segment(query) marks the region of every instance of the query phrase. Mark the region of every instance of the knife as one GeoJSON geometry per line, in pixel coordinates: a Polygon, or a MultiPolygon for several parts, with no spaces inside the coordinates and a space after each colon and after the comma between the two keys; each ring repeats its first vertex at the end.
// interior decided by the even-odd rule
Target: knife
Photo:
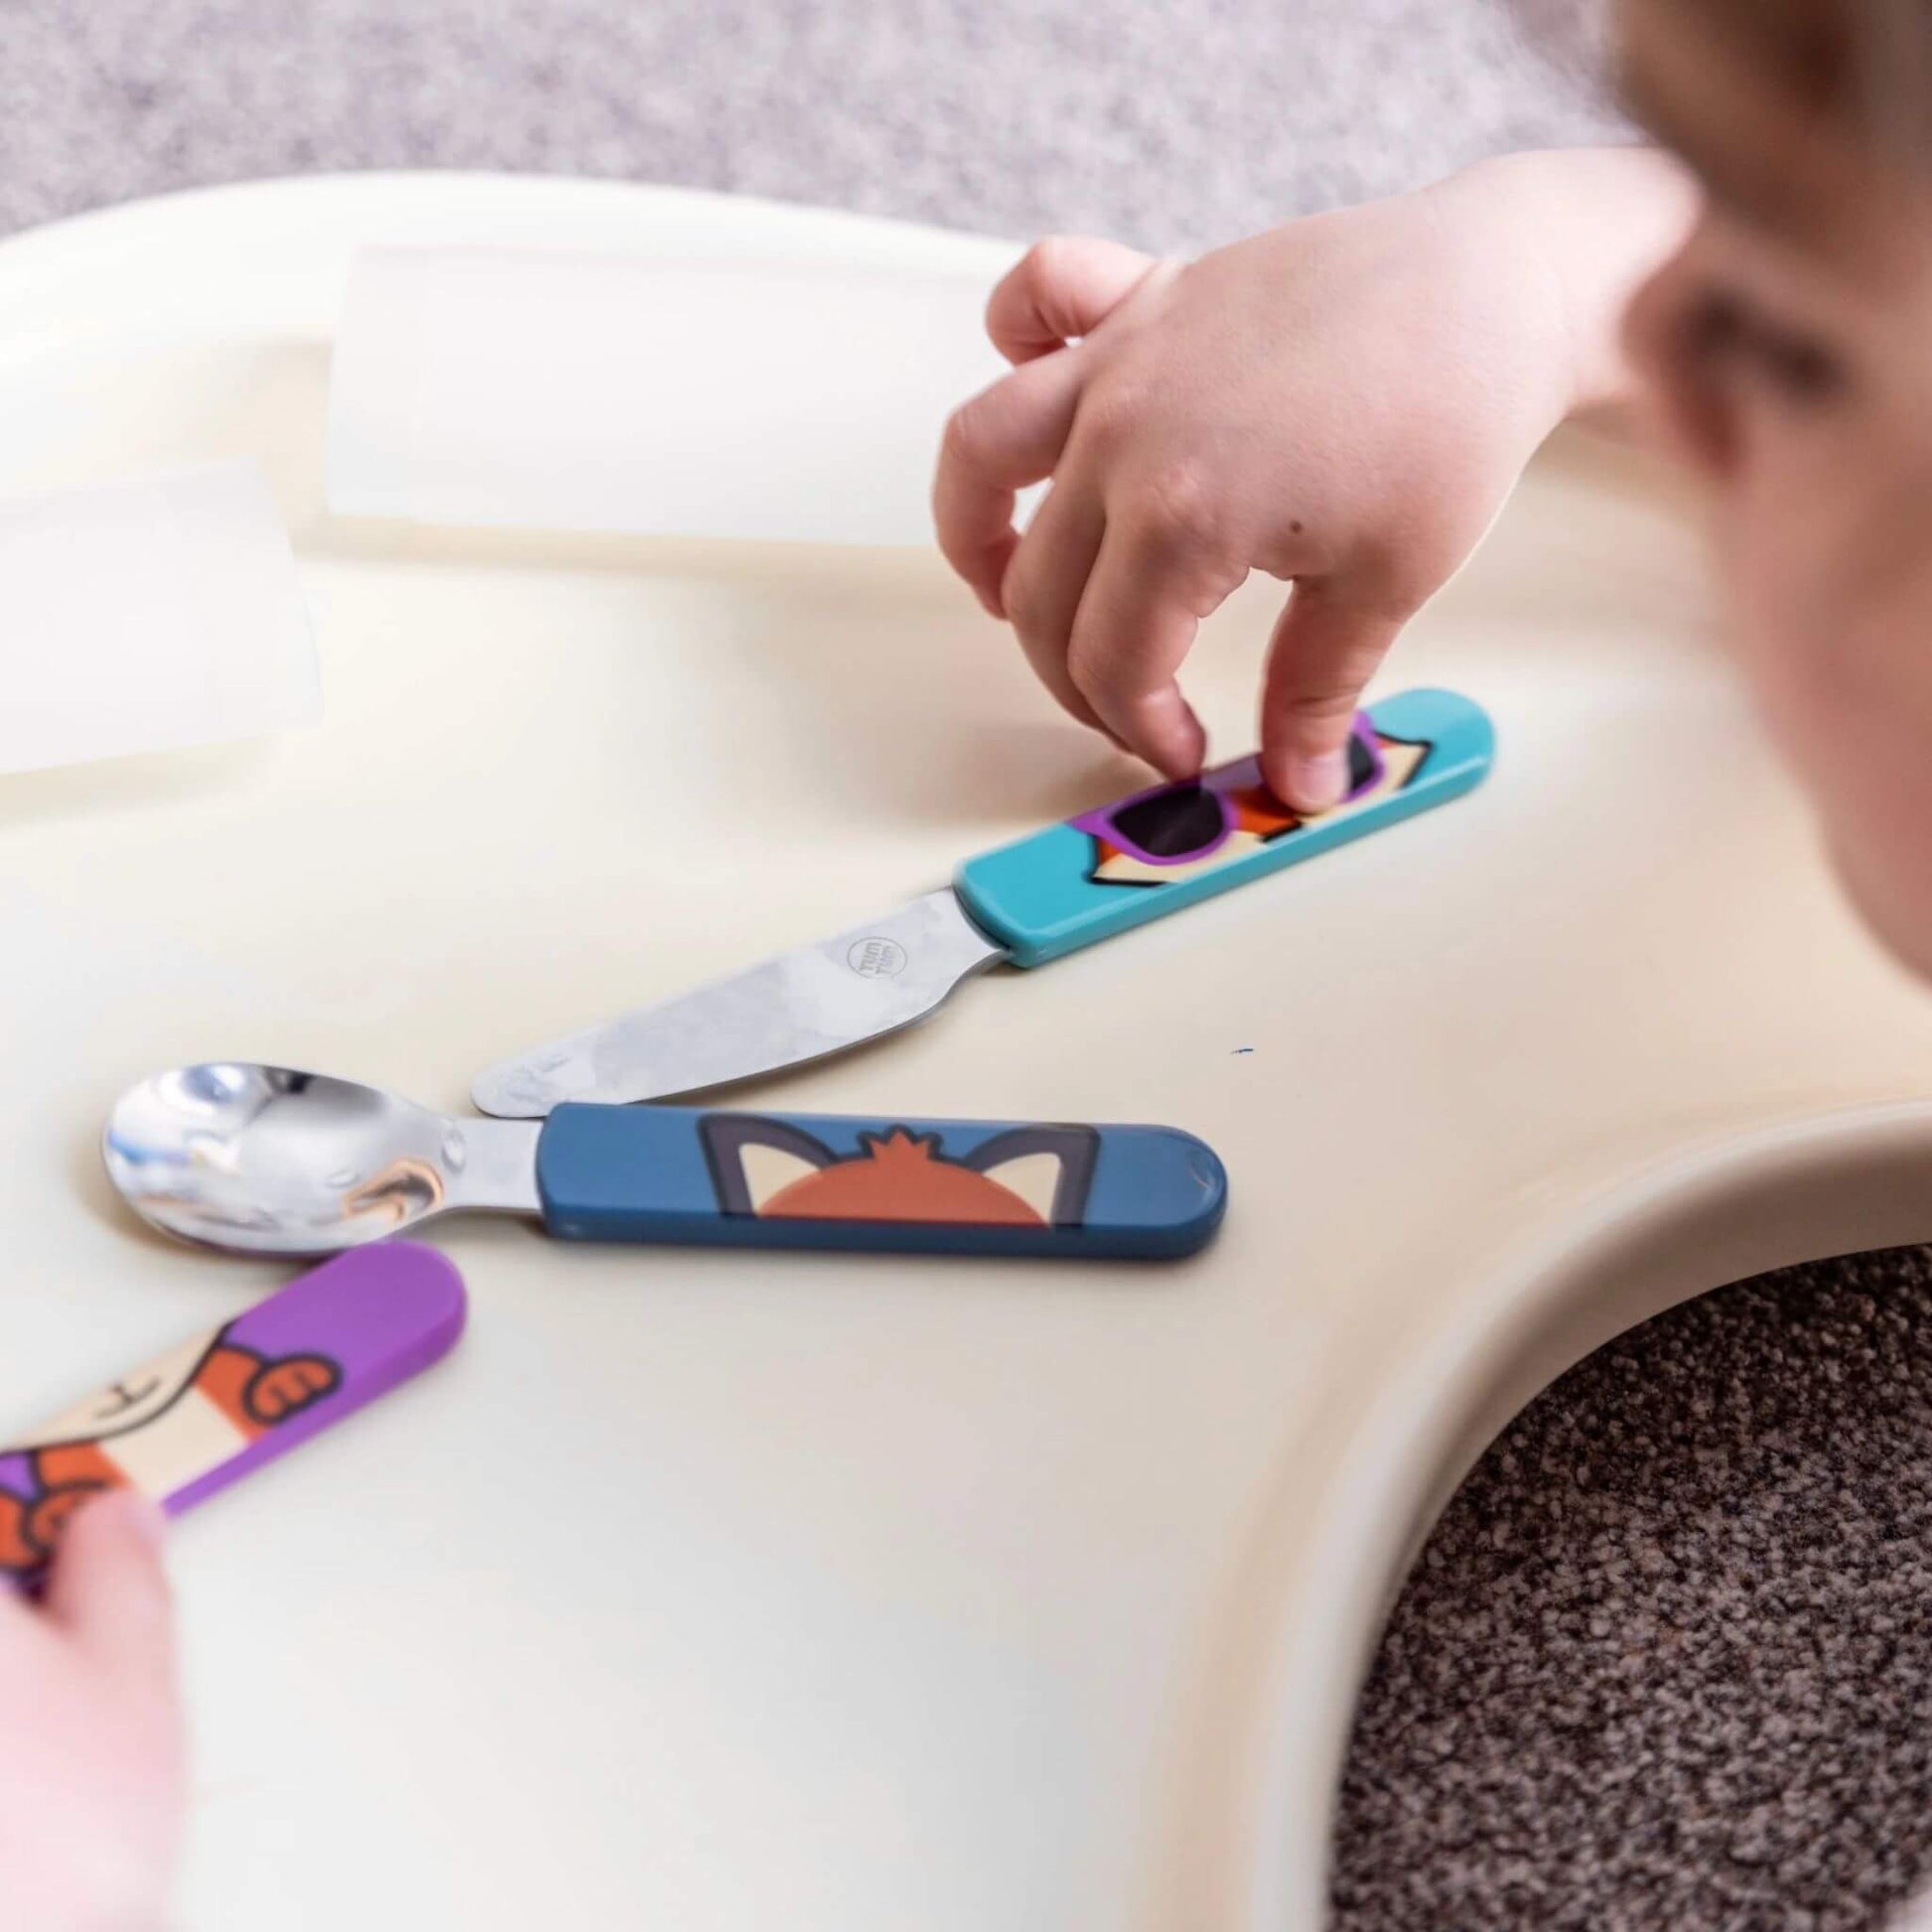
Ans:
{"type": "Polygon", "coordinates": [[[1320,814],[1299,815],[1269,794],[1253,757],[1211,770],[1196,780],[1151,788],[970,860],[947,889],[925,895],[887,916],[489,1066],[473,1083],[473,1100],[487,1115],[535,1118],[566,1101],[630,1102],[680,1095],[813,1061],[911,1025],[936,1009],[962,981],[997,963],[1030,968],[1360,838],[1467,793],[1483,780],[1493,760],[1494,729],[1481,707],[1451,691],[1416,690],[1389,698],[1358,715],[1349,744],[1349,790],[1340,804],[1320,814]]]}

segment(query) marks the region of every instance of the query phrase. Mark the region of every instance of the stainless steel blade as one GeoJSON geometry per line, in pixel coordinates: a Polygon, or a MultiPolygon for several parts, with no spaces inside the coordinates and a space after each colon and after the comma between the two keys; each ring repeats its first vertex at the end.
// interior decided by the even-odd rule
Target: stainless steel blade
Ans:
{"type": "Polygon", "coordinates": [[[483,1112],[503,1117],[539,1118],[564,1101],[621,1103],[675,1096],[815,1060],[912,1024],[938,1007],[962,980],[1008,955],[969,918],[949,888],[923,897],[881,919],[495,1064],[477,1076],[472,1097],[483,1112]]]}

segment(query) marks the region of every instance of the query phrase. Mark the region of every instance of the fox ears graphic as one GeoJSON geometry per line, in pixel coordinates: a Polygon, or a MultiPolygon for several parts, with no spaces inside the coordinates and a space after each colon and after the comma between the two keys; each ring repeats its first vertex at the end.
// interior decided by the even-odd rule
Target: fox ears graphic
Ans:
{"type": "Polygon", "coordinates": [[[1080,1125],[1027,1127],[996,1135],[957,1160],[947,1155],[938,1134],[921,1135],[899,1126],[861,1136],[858,1151],[841,1155],[798,1128],[757,1116],[712,1115],[700,1129],[720,1207],[727,1213],[765,1217],[876,1221],[933,1221],[1031,1226],[1079,1226],[1084,1216],[1098,1149],[1096,1130],[1080,1125]]]}

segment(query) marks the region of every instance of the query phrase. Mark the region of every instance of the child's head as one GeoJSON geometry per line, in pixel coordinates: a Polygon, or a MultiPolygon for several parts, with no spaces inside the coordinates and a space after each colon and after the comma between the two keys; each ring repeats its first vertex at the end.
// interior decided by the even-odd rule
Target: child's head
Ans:
{"type": "Polygon", "coordinates": [[[1838,863],[1866,917],[1902,957],[1932,976],[1932,0],[1619,0],[1625,89],[1637,111],[1706,181],[1708,210],[1688,243],[1639,296],[1627,326],[1635,354],[1655,385],[1673,438],[1711,482],[1719,561],[1735,616],[1739,648],[1780,740],[1816,798],[1838,863]]]}

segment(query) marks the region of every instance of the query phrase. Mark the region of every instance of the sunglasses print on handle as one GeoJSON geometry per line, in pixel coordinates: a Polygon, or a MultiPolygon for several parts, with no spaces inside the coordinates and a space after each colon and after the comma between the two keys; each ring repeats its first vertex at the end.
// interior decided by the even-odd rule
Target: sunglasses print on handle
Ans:
{"type": "MultiPolygon", "coordinates": [[[[1195,865],[1219,852],[1241,825],[1234,792],[1262,787],[1257,759],[1247,759],[1205,774],[1196,781],[1159,786],[1071,820],[1071,824],[1139,865],[1162,868],[1195,865]]],[[[1365,713],[1358,713],[1347,746],[1349,787],[1335,809],[1349,804],[1382,784],[1387,768],[1374,725],[1365,713]]],[[[1289,815],[1282,831],[1302,822],[1301,815],[1289,815]]]]}

